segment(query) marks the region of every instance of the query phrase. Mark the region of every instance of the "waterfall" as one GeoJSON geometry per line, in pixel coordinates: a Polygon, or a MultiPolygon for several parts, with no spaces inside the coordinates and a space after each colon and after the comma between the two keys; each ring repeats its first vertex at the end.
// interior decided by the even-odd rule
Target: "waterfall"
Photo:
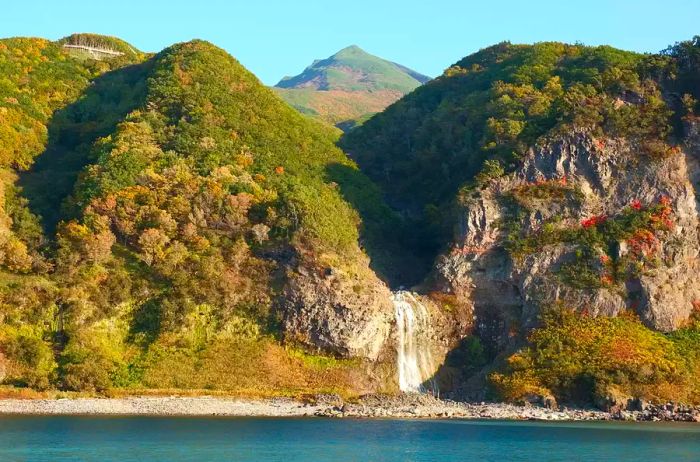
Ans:
{"type": "Polygon", "coordinates": [[[429,313],[426,307],[418,301],[412,293],[405,291],[399,291],[392,294],[392,299],[394,306],[398,339],[397,350],[397,364],[400,390],[404,392],[425,393],[426,391],[437,392],[434,382],[427,391],[423,384],[434,372],[434,366],[427,338],[430,328],[430,320],[429,313]]]}

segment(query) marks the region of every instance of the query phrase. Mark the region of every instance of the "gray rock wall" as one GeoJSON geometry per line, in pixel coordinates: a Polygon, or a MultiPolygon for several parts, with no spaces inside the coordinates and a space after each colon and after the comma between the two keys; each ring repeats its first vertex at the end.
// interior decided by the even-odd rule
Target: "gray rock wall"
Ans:
{"type": "Polygon", "coordinates": [[[376,360],[384,347],[394,321],[394,312],[389,288],[370,272],[365,263],[360,274],[349,274],[345,271],[331,268],[312,268],[300,264],[292,270],[282,298],[283,330],[288,341],[298,342],[312,349],[322,350],[343,357],[359,357],[376,360]]]}
{"type": "MultiPolygon", "coordinates": [[[[453,249],[438,258],[435,268],[437,289],[457,295],[474,315],[474,326],[484,337],[505,343],[509,334],[522,328],[533,327],[542,308],[554,304],[563,304],[597,315],[615,316],[625,309],[633,309],[648,326],[667,332],[679,327],[691,313],[694,301],[700,300],[700,272],[697,185],[699,135],[690,135],[680,151],[659,159],[653,159],[642,153],[641,148],[623,140],[597,139],[585,132],[578,132],[530,150],[521,167],[509,176],[495,181],[466,202],[460,212],[453,249]],[[562,265],[573,258],[577,246],[570,243],[554,243],[520,259],[513,258],[504,248],[504,219],[507,214],[503,199],[517,187],[548,181],[562,182],[578,191],[577,200],[533,200],[518,223],[524,233],[536,230],[556,216],[561,217],[563,225],[574,227],[589,217],[599,215],[615,216],[635,201],[648,205],[657,203],[664,196],[672,209],[673,229],[664,235],[658,258],[660,264],[617,286],[588,289],[574,288],[564,283],[555,275],[562,265]]],[[[626,242],[619,242],[620,252],[626,252],[626,242]]]]}

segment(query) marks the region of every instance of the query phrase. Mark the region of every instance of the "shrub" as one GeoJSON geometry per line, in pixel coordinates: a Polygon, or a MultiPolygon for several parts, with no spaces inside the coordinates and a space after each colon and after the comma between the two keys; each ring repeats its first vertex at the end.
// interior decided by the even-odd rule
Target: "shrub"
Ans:
{"type": "Polygon", "coordinates": [[[531,333],[528,339],[528,345],[509,357],[504,368],[490,376],[490,381],[501,397],[510,400],[519,400],[531,393],[551,392],[559,399],[581,403],[593,402],[594,398],[615,389],[628,395],[661,400],[670,399],[693,399],[691,392],[697,379],[697,360],[700,353],[697,331],[684,331],[668,336],[645,327],[635,316],[627,314],[615,318],[593,317],[569,309],[557,308],[543,314],[542,325],[531,333]],[[663,388],[683,392],[675,396],[663,395],[663,388]]]}
{"type": "Polygon", "coordinates": [[[93,392],[103,392],[112,386],[110,375],[111,364],[100,357],[87,357],[78,362],[69,362],[61,367],[62,384],[66,390],[93,392]]]}
{"type": "Polygon", "coordinates": [[[41,337],[41,333],[30,326],[23,326],[17,329],[6,326],[2,335],[2,349],[8,360],[12,362],[14,366],[10,368],[6,381],[23,385],[40,390],[48,389],[52,384],[55,378],[56,364],[51,346],[41,337]]]}

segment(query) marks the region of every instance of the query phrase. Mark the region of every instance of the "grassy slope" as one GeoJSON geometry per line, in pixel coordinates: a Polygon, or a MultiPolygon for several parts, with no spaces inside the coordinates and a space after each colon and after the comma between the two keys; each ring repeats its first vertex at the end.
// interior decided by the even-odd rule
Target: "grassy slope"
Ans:
{"type": "Polygon", "coordinates": [[[339,90],[319,91],[311,89],[285,89],[275,88],[274,90],[289,104],[300,112],[320,119],[333,125],[360,118],[366,115],[380,112],[385,108],[402,97],[402,93],[392,90],[385,90],[369,92],[363,91],[349,91],[339,90]]]}
{"type": "Polygon", "coordinates": [[[364,90],[368,91],[379,90],[394,90],[404,93],[408,92],[425,82],[427,78],[414,72],[410,73],[400,66],[365,52],[356,46],[350,46],[340,51],[327,59],[316,61],[297,76],[283,78],[276,86],[280,88],[300,88],[309,87],[320,90],[342,90],[351,91],[364,90]]]}
{"type": "Polygon", "coordinates": [[[326,59],[317,61],[295,77],[286,77],[279,82],[275,89],[287,102],[301,112],[318,118],[334,125],[363,117],[380,111],[421,84],[426,82],[429,78],[404,67],[369,54],[355,46],[351,46],[326,59]]]}

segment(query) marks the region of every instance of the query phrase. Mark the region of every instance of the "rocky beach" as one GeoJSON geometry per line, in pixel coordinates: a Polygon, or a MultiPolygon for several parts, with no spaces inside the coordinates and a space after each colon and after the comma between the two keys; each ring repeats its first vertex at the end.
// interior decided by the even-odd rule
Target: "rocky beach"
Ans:
{"type": "Polygon", "coordinates": [[[259,399],[261,400],[217,397],[147,397],[44,399],[0,399],[0,415],[136,415],[159,416],[216,416],[239,417],[310,417],[416,419],[477,419],[563,421],[603,421],[614,420],[637,421],[667,421],[700,422],[700,407],[682,406],[670,403],[665,405],[644,405],[642,410],[618,410],[611,412],[589,409],[578,409],[562,407],[551,409],[539,406],[522,406],[499,403],[469,403],[435,399],[425,395],[386,396],[380,395],[369,395],[353,401],[345,401],[334,395],[320,395],[304,401],[286,398],[259,399]]]}

